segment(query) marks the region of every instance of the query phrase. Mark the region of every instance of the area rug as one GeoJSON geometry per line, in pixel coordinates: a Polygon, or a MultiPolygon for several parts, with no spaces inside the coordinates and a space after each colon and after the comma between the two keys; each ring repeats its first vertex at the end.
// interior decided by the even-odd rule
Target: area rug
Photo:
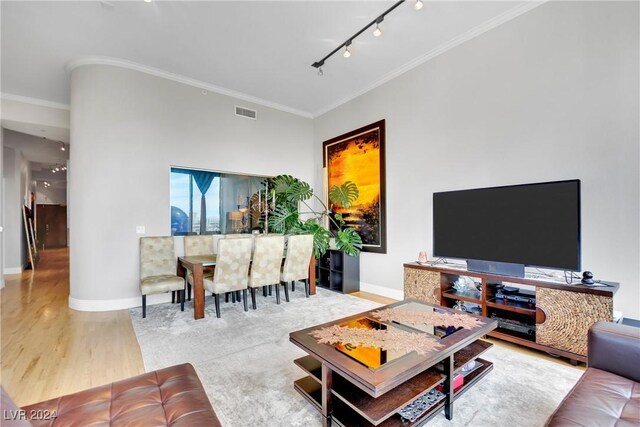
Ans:
{"type": "MultiPolygon", "coordinates": [[[[257,296],[258,310],[245,313],[241,303],[222,303],[222,319],[216,318],[212,297],[206,297],[206,318],[197,321],[193,320],[193,304],[186,302],[185,312],[180,312],[178,304],[162,304],[147,307],[147,319],[141,319],[141,308],[129,310],[147,371],[187,362],[195,367],[211,402],[223,425],[231,427],[258,426],[321,426],[320,415],[293,388],[293,381],[305,375],[292,361],[306,354],[288,341],[290,332],[378,307],[378,303],[318,288],[318,294],[306,299],[300,286],[296,292],[291,292],[291,302],[277,305],[274,297],[257,296]]],[[[496,345],[482,357],[494,363],[494,370],[454,403],[454,418],[450,422],[441,414],[430,421],[429,426],[541,426],[582,374],[568,363],[558,363],[496,345]]]]}

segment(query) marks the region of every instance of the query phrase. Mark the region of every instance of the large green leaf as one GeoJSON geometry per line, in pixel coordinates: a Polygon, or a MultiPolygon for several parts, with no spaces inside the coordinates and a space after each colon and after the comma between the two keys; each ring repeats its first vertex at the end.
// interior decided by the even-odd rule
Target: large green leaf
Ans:
{"type": "Polygon", "coordinates": [[[335,185],[329,189],[329,197],[331,201],[335,204],[344,208],[349,208],[357,200],[359,196],[359,192],[358,188],[356,184],[350,181],[347,181],[339,186],[335,185]]]}
{"type": "Polygon", "coordinates": [[[336,235],[336,247],[344,252],[349,255],[354,256],[358,255],[361,251],[362,247],[362,241],[360,236],[355,229],[351,228],[346,228],[343,230],[339,230],[336,235]]]}
{"type": "Polygon", "coordinates": [[[277,207],[274,211],[269,214],[268,222],[270,231],[280,233],[288,233],[293,228],[299,224],[298,215],[298,211],[295,209],[285,205],[282,205],[277,207]]]}
{"type": "Polygon", "coordinates": [[[291,186],[295,183],[301,181],[296,178],[290,175],[279,175],[269,180],[269,190],[275,190],[276,194],[283,195],[288,193],[291,186]]]}
{"type": "Polygon", "coordinates": [[[314,242],[314,257],[319,258],[325,254],[329,247],[330,236],[331,238],[330,232],[319,224],[313,219],[310,219],[301,225],[299,232],[305,234],[312,234],[314,242]]]}
{"type": "Polygon", "coordinates": [[[285,194],[286,200],[292,203],[297,203],[302,201],[307,200],[313,196],[313,190],[309,184],[305,182],[299,180],[290,184],[285,194]]]}

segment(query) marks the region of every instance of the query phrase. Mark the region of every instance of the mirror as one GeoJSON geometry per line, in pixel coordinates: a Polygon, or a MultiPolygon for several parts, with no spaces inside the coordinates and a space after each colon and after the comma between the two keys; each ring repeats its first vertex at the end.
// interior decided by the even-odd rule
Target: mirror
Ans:
{"type": "Polygon", "coordinates": [[[220,234],[251,233],[255,230],[262,230],[261,214],[251,207],[259,200],[263,181],[266,177],[178,167],[171,167],[170,195],[171,211],[171,235],[180,236],[196,234],[220,234]]]}

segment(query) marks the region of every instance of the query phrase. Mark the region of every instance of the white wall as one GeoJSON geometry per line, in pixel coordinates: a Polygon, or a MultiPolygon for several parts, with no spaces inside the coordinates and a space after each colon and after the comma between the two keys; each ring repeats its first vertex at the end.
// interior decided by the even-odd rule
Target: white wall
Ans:
{"type": "Polygon", "coordinates": [[[36,203],[38,204],[67,205],[67,193],[66,188],[62,188],[46,187],[41,183],[37,183],[36,188],[36,203]]]}
{"type": "Polygon", "coordinates": [[[4,176],[3,178],[4,170],[4,131],[0,126],[0,164],[2,167],[2,172],[0,172],[0,289],[4,288],[5,284],[4,277],[4,176]]]}
{"type": "Polygon", "coordinates": [[[135,234],[136,225],[145,225],[147,235],[166,235],[170,233],[170,213],[169,184],[171,165],[262,175],[291,174],[308,181],[313,180],[313,129],[311,120],[213,93],[203,95],[200,89],[135,71],[109,66],[88,65],[75,69],[71,76],[71,167],[69,171],[71,280],[70,303],[71,308],[92,310],[121,308],[140,304],[139,281],[139,235],[135,234]],[[234,116],[235,104],[257,109],[259,119],[254,121],[234,116]]]}
{"type": "Polygon", "coordinates": [[[3,194],[2,213],[4,220],[3,242],[4,246],[3,251],[3,274],[16,274],[22,272],[25,249],[23,242],[23,237],[24,229],[22,211],[23,191],[21,185],[21,174],[20,174],[22,158],[20,152],[14,148],[5,146],[3,148],[3,166],[2,173],[4,184],[3,194]]]}
{"type": "Polygon", "coordinates": [[[398,294],[403,288],[402,263],[416,259],[419,250],[432,250],[432,193],[437,191],[575,178],[582,179],[582,269],[594,271],[596,278],[621,282],[621,287],[614,300],[615,308],[631,317],[640,318],[640,260],[639,83],[639,4],[635,2],[549,2],[444,54],[316,119],[314,125],[317,188],[322,184],[322,141],[381,119],[386,119],[387,154],[387,211],[388,251],[386,255],[364,253],[361,258],[361,280],[390,294],[398,294]]]}

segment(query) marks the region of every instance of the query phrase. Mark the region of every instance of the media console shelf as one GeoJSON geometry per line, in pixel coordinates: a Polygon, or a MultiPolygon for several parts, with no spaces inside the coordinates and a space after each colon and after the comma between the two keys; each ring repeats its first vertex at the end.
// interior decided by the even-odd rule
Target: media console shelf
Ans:
{"type": "Polygon", "coordinates": [[[404,298],[413,298],[429,303],[450,307],[462,304],[468,309],[475,307],[476,313],[498,320],[498,328],[487,335],[567,358],[573,361],[586,362],[588,328],[599,320],[613,321],[613,296],[619,287],[618,283],[606,282],[610,287],[587,287],[579,283],[571,284],[538,277],[517,278],[469,271],[459,266],[448,264],[432,264],[404,263],[404,298]],[[497,296],[504,285],[515,287],[526,285],[534,290],[522,290],[519,294],[521,301],[515,301],[497,296]],[[482,286],[480,291],[471,289],[463,292],[458,291],[451,286],[461,276],[466,276],[482,286]]]}

